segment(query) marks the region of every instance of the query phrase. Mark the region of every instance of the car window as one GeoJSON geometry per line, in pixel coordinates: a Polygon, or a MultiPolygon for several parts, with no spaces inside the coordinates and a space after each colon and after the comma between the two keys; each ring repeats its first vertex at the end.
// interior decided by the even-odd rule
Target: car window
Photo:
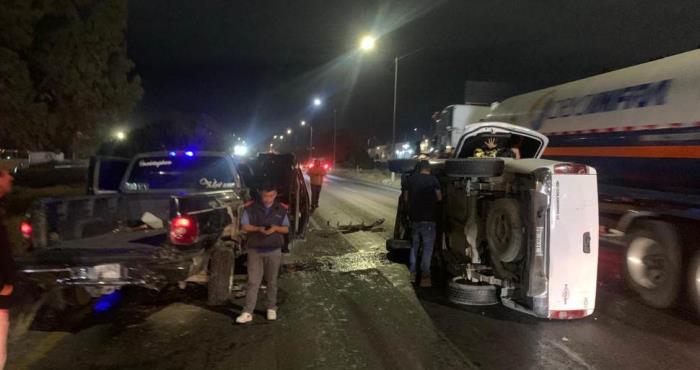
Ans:
{"type": "Polygon", "coordinates": [[[148,157],[138,159],[133,165],[127,181],[125,185],[127,190],[174,189],[217,189],[234,188],[236,184],[236,175],[226,158],[215,156],[194,156],[190,157],[172,156],[162,156],[160,157],[148,157]]]}

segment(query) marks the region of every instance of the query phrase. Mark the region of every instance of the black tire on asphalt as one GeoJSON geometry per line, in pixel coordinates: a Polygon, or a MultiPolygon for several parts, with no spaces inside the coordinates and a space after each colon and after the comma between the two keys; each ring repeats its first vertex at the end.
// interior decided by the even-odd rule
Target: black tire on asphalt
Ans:
{"type": "Polygon", "coordinates": [[[504,160],[497,158],[462,158],[458,159],[449,159],[445,161],[445,166],[444,171],[446,175],[453,177],[496,177],[501,175],[504,170],[504,160]]]}
{"type": "Polygon", "coordinates": [[[672,306],[677,302],[682,281],[682,250],[677,233],[671,225],[663,221],[650,220],[637,222],[627,235],[624,263],[625,279],[629,287],[637,293],[646,304],[658,308],[667,308],[672,306]],[[660,266],[661,268],[650,271],[649,266],[660,266]]]}
{"type": "Polygon", "coordinates": [[[208,288],[208,305],[221,305],[229,301],[231,292],[233,287],[234,267],[235,266],[234,253],[233,249],[222,245],[217,245],[212,248],[210,258],[208,288]]]}
{"type": "Polygon", "coordinates": [[[494,285],[477,284],[466,281],[463,277],[453,277],[448,283],[448,287],[447,292],[449,301],[456,304],[477,306],[492,305],[498,304],[498,290],[494,285]]]}
{"type": "Polygon", "coordinates": [[[700,317],[700,251],[697,251],[690,261],[688,268],[688,291],[690,300],[695,309],[697,315],[700,317]]]}
{"type": "Polygon", "coordinates": [[[418,160],[416,159],[397,159],[393,160],[388,160],[388,164],[390,171],[398,173],[403,173],[410,172],[414,171],[416,164],[417,166],[418,160]]]}
{"type": "Polygon", "coordinates": [[[493,257],[498,258],[501,262],[508,263],[522,259],[525,241],[523,233],[523,221],[521,216],[520,207],[518,200],[511,198],[501,198],[490,203],[486,220],[486,233],[489,251],[493,257]]]}

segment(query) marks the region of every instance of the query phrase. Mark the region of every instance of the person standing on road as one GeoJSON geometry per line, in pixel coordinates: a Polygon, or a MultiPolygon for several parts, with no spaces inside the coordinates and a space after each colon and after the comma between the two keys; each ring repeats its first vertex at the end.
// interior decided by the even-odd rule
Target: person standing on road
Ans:
{"type": "Polygon", "coordinates": [[[310,179],[311,188],[312,194],[312,201],[311,205],[312,209],[318,208],[318,204],[321,190],[326,172],[322,165],[320,160],[316,159],[313,164],[313,165],[308,171],[310,179]]]}
{"type": "Polygon", "coordinates": [[[7,160],[0,160],[0,288],[0,370],[4,369],[7,356],[7,339],[9,328],[9,310],[16,277],[16,266],[11,251],[11,247],[8,233],[5,222],[5,210],[4,205],[5,197],[12,191],[12,184],[14,179],[11,172],[16,165],[15,161],[7,160]]]}
{"type": "Polygon", "coordinates": [[[242,313],[236,318],[236,322],[240,324],[248,323],[253,320],[252,314],[256,306],[258,292],[264,276],[267,286],[267,310],[266,314],[267,320],[277,320],[277,301],[278,279],[282,255],[281,250],[285,243],[284,235],[289,233],[289,220],[286,206],[276,200],[278,194],[276,189],[271,186],[264,186],[260,191],[260,201],[250,201],[246,206],[241,220],[242,230],[247,233],[246,247],[247,251],[247,271],[248,277],[245,302],[245,306],[242,313]]]}
{"type": "Polygon", "coordinates": [[[410,256],[410,264],[411,282],[416,283],[417,265],[417,258],[422,240],[422,251],[420,271],[421,275],[420,287],[430,287],[432,283],[430,273],[430,269],[433,247],[436,237],[436,225],[438,209],[438,203],[443,199],[438,179],[432,175],[429,162],[423,159],[417,164],[415,173],[407,178],[403,196],[408,208],[409,220],[411,224],[411,236],[412,244],[410,256]]]}

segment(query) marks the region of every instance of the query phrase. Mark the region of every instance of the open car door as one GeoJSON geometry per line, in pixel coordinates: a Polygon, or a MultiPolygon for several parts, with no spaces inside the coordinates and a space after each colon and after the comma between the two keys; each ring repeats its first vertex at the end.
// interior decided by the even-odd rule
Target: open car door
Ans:
{"type": "Polygon", "coordinates": [[[127,158],[103,156],[95,156],[90,158],[88,171],[87,194],[109,194],[118,192],[122,179],[129,166],[131,160],[127,158]]]}

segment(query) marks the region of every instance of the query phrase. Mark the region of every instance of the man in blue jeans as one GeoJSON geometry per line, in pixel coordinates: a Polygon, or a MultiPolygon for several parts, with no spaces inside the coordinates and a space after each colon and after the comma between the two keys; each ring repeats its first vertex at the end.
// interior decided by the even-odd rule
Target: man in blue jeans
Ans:
{"type": "Polygon", "coordinates": [[[423,247],[420,266],[421,276],[420,287],[431,287],[430,266],[433,248],[436,236],[436,223],[438,215],[438,203],[443,199],[438,179],[432,175],[429,162],[423,159],[417,164],[415,173],[407,178],[403,195],[409,210],[409,220],[411,224],[411,233],[412,245],[410,257],[410,264],[411,282],[416,283],[416,265],[418,252],[422,241],[423,247]]]}

